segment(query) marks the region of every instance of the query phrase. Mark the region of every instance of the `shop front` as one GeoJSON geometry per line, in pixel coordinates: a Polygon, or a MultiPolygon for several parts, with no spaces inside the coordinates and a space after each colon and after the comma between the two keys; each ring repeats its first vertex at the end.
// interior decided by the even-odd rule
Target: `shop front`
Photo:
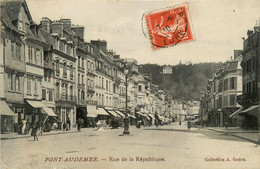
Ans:
{"type": "Polygon", "coordinates": [[[244,120],[243,127],[245,130],[250,129],[258,130],[260,125],[260,105],[254,105],[250,107],[241,111],[239,114],[240,115],[244,117],[244,120]]]}
{"type": "Polygon", "coordinates": [[[93,129],[96,125],[97,111],[96,106],[94,105],[87,105],[87,127],[93,127],[93,129]]]}
{"type": "Polygon", "coordinates": [[[5,101],[1,100],[0,101],[0,111],[1,127],[1,133],[8,132],[14,132],[14,120],[15,116],[17,119],[17,114],[14,113],[10,108],[5,101]]]}

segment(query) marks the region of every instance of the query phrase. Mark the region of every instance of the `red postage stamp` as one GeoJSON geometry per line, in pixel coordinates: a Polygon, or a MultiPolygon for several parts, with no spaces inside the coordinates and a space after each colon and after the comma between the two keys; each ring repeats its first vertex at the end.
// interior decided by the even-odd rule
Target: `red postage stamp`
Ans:
{"type": "Polygon", "coordinates": [[[154,50],[167,47],[186,42],[194,40],[194,38],[191,27],[189,13],[187,4],[186,4],[176,7],[170,8],[163,10],[160,11],[147,13],[145,16],[146,21],[149,35],[152,47],[154,50]]]}

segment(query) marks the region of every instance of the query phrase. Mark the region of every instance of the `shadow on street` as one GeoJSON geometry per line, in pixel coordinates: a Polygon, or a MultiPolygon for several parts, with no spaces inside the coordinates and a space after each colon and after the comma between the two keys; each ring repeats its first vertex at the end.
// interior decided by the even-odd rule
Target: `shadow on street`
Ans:
{"type": "Polygon", "coordinates": [[[226,134],[213,131],[196,129],[196,130],[179,129],[174,129],[166,128],[168,129],[162,128],[147,128],[143,129],[143,130],[166,131],[179,132],[183,132],[188,134],[192,134],[197,133],[204,134],[197,137],[204,139],[216,139],[220,140],[233,141],[248,142],[248,141],[235,137],[229,134],[226,134]]]}

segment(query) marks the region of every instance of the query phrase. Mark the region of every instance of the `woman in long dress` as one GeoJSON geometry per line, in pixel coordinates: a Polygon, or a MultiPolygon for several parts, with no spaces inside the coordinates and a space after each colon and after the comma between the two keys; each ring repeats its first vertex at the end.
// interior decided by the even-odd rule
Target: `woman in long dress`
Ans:
{"type": "Polygon", "coordinates": [[[25,117],[22,121],[22,135],[23,135],[27,134],[25,132],[26,127],[26,123],[27,121],[26,122],[25,117]]]}

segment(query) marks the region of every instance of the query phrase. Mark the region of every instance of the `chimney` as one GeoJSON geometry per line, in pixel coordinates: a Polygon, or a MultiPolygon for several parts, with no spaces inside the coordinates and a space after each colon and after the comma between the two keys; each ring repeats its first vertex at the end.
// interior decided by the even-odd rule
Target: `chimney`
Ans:
{"type": "Polygon", "coordinates": [[[60,20],[63,24],[64,29],[70,32],[71,32],[71,19],[60,19],[60,20]]]}
{"type": "Polygon", "coordinates": [[[253,30],[248,30],[247,33],[248,37],[253,34],[253,30]]]}
{"type": "Polygon", "coordinates": [[[71,30],[75,32],[77,36],[78,35],[81,39],[84,39],[84,27],[83,26],[73,25],[72,24],[71,30]]]}
{"type": "Polygon", "coordinates": [[[45,17],[44,16],[40,22],[41,28],[41,29],[49,33],[51,33],[51,22],[52,22],[49,18],[45,17]]]}
{"type": "Polygon", "coordinates": [[[258,25],[256,20],[256,25],[254,27],[254,31],[256,32],[260,32],[260,18],[258,23],[258,25]]]}
{"type": "Polygon", "coordinates": [[[241,55],[242,54],[242,50],[234,50],[234,59],[235,59],[241,55]]]}
{"type": "Polygon", "coordinates": [[[52,24],[52,33],[57,33],[61,36],[59,37],[63,37],[63,23],[59,21],[54,21],[52,24]]]}
{"type": "Polygon", "coordinates": [[[91,40],[91,44],[97,47],[97,48],[105,53],[107,53],[107,42],[104,40],[100,41],[102,40],[91,40]]]}

